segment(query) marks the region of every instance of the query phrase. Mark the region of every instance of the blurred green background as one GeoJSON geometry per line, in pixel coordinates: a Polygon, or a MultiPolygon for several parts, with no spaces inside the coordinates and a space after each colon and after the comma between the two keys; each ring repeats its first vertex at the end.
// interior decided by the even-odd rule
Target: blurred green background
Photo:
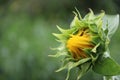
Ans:
{"type": "MultiPolygon", "coordinates": [[[[55,54],[55,51],[50,50],[51,47],[55,47],[59,45],[55,40],[55,38],[52,34],[53,32],[57,33],[58,31],[55,25],[59,25],[63,27],[61,28],[69,28],[69,25],[72,20],[74,16],[72,12],[73,11],[75,10],[75,7],[81,12],[82,16],[89,12],[88,8],[91,8],[95,13],[99,13],[102,9],[103,10],[108,14],[119,14],[120,12],[120,0],[0,0],[0,80],[64,80],[66,76],[67,71],[63,71],[55,74],[55,70],[59,68],[61,63],[58,59],[55,59],[47,56],[50,54],[55,54]]],[[[120,54],[119,52],[120,48],[120,29],[119,27],[117,31],[115,34],[112,38],[110,45],[110,48],[111,54],[116,61],[120,64],[120,58],[119,60],[120,54]]],[[[97,74],[92,71],[90,71],[80,80],[102,80],[102,76],[97,74]]],[[[72,73],[70,76],[70,80],[75,80],[76,73],[74,68],[72,71],[72,73]]]]}

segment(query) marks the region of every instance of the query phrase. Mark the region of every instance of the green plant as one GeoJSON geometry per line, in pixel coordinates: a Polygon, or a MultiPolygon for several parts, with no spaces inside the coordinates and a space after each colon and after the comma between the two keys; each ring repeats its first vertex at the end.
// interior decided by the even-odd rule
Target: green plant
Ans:
{"type": "Polygon", "coordinates": [[[83,19],[81,16],[78,10],[77,9],[77,13],[75,12],[74,11],[75,16],[72,22],[71,21],[70,29],[65,30],[57,26],[58,28],[61,32],[61,34],[54,34],[56,33],[52,34],[58,38],[58,40],[57,41],[61,43],[59,47],[54,49],[58,51],[57,54],[53,55],[49,55],[57,58],[63,56],[64,58],[62,59],[63,63],[62,67],[55,72],[58,72],[62,70],[67,69],[68,69],[68,71],[66,79],[67,80],[69,79],[71,69],[78,67],[78,73],[77,80],[79,80],[91,67],[93,71],[100,74],[104,76],[107,76],[103,79],[109,80],[113,80],[112,77],[112,76],[120,74],[120,65],[118,64],[111,58],[110,53],[108,46],[110,42],[110,40],[112,36],[115,32],[118,26],[119,22],[119,15],[105,15],[104,11],[97,15],[94,15],[93,11],[90,8],[90,13],[88,13],[83,19]]]}

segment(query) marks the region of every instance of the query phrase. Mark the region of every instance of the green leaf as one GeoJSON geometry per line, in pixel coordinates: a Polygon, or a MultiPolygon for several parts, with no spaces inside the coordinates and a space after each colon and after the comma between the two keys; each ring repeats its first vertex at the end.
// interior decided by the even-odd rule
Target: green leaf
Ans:
{"type": "Polygon", "coordinates": [[[93,69],[93,71],[102,75],[112,76],[115,75],[119,75],[120,73],[120,65],[115,62],[112,58],[108,57],[107,57],[105,58],[104,58],[101,60],[96,61],[96,62],[92,69],[93,69]]]}
{"type": "Polygon", "coordinates": [[[106,35],[110,38],[111,38],[113,34],[114,34],[118,27],[119,23],[119,15],[105,15],[103,18],[103,27],[102,27],[104,31],[108,28],[108,35],[106,35]]]}

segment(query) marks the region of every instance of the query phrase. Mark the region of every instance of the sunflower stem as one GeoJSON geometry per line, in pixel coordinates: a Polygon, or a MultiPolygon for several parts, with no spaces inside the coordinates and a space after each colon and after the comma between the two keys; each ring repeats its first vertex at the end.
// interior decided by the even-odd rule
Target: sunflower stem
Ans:
{"type": "Polygon", "coordinates": [[[118,80],[120,79],[116,76],[103,76],[103,80],[118,80]]]}

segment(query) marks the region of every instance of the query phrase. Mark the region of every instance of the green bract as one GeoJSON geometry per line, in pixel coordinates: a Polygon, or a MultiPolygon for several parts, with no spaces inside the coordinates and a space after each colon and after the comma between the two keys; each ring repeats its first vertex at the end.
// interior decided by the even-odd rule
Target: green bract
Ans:
{"type": "MultiPolygon", "coordinates": [[[[99,14],[98,15],[94,15],[93,11],[90,8],[90,13],[88,13],[83,19],[81,16],[79,12],[77,10],[77,13],[73,12],[75,13],[75,16],[72,22],[71,21],[70,29],[65,30],[61,28],[58,25],[57,27],[61,33],[62,34],[57,34],[53,33],[53,35],[57,37],[57,41],[61,43],[59,47],[54,49],[57,50],[57,54],[53,55],[50,55],[50,56],[58,58],[59,57],[64,57],[62,61],[63,61],[63,64],[60,69],[59,69],[55,72],[58,72],[65,69],[68,69],[68,73],[66,79],[67,80],[68,80],[70,72],[70,70],[76,67],[80,68],[79,69],[78,73],[77,80],[83,75],[91,68],[92,68],[94,72],[104,75],[109,75],[109,76],[113,75],[117,75],[120,74],[120,65],[115,62],[110,56],[108,45],[110,41],[111,37],[114,33],[116,30],[118,26],[119,20],[119,15],[109,16],[111,15],[105,15],[104,11],[103,11],[99,14]],[[75,40],[77,40],[77,35],[79,38],[78,34],[79,34],[83,35],[84,34],[79,32],[83,30],[84,29],[90,30],[88,31],[90,32],[86,32],[87,36],[90,35],[90,39],[86,37],[85,38],[86,39],[89,41],[91,47],[85,47],[85,45],[82,45],[81,52],[79,50],[79,55],[74,53],[66,46],[70,45],[68,44],[68,40],[72,39],[71,38],[71,34],[72,35],[76,38],[73,39],[74,41],[71,40],[70,43],[71,43],[70,47],[73,48],[72,43],[75,43],[75,40]],[[75,57],[71,53],[75,54],[79,58],[75,59],[75,57]],[[83,53],[85,57],[82,57],[83,53]],[[81,53],[82,51],[82,55],[81,53]]],[[[84,37],[80,37],[80,39],[82,38],[83,40],[83,44],[88,44],[87,42],[85,43],[84,41],[84,37]]],[[[76,52],[78,52],[77,50],[76,52]]]]}

